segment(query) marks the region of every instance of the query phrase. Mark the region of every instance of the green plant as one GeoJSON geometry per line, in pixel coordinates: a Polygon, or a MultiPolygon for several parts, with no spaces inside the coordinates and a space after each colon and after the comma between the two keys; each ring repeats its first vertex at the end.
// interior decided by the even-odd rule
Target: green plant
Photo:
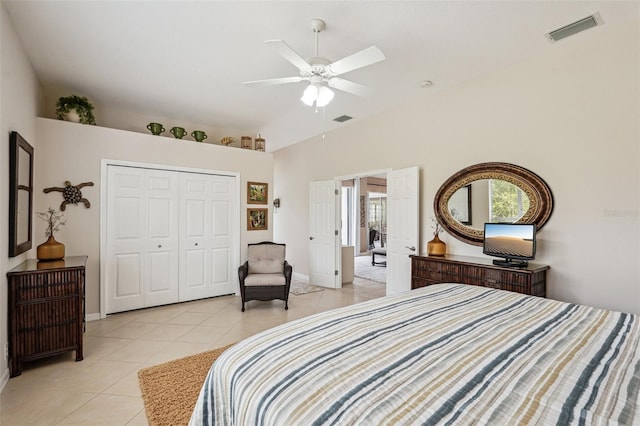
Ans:
{"type": "Polygon", "coordinates": [[[41,219],[45,221],[48,225],[45,231],[45,236],[48,237],[53,236],[54,233],[60,230],[60,228],[66,224],[66,222],[62,213],[51,207],[50,206],[46,212],[37,212],[36,215],[41,219]]]}
{"type": "Polygon", "coordinates": [[[80,123],[94,125],[96,124],[93,112],[94,107],[93,106],[86,97],[81,97],[76,95],[72,95],[67,97],[60,97],[56,104],[56,113],[58,119],[63,120],[67,118],[68,113],[72,110],[76,110],[80,117],[80,123]]]}

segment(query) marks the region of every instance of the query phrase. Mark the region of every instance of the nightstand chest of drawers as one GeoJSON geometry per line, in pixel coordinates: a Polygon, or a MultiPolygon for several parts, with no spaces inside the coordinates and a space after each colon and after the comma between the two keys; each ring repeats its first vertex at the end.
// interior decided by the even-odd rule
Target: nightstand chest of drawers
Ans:
{"type": "Polygon", "coordinates": [[[83,358],[84,298],[85,268],[87,256],[76,256],[57,261],[43,262],[28,260],[7,272],[8,283],[9,363],[11,378],[20,375],[22,363],[33,360],[69,351],[75,351],[75,359],[80,362],[83,358]]]}
{"type": "Polygon", "coordinates": [[[442,257],[430,256],[411,256],[412,260],[412,289],[434,284],[450,282],[481,286],[512,291],[524,294],[542,297],[546,297],[546,272],[550,266],[530,263],[527,268],[512,268],[494,265],[490,259],[451,255],[442,257]]]}

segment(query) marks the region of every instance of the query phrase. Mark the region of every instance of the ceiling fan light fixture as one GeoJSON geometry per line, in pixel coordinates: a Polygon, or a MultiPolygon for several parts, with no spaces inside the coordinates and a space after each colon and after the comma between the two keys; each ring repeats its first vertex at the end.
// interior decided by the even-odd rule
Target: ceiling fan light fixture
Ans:
{"type": "Polygon", "coordinates": [[[328,87],[312,83],[308,85],[304,92],[302,97],[300,98],[303,103],[308,106],[313,106],[315,102],[316,107],[324,107],[330,103],[334,96],[334,92],[330,89],[328,87]]]}
{"type": "Polygon", "coordinates": [[[300,98],[303,103],[308,106],[313,106],[313,104],[316,100],[318,96],[318,89],[316,85],[310,84],[305,90],[302,97],[300,98]]]}
{"type": "Polygon", "coordinates": [[[318,95],[316,101],[316,106],[321,107],[323,107],[330,103],[334,96],[334,92],[332,90],[325,86],[321,86],[318,91],[318,95]]]}

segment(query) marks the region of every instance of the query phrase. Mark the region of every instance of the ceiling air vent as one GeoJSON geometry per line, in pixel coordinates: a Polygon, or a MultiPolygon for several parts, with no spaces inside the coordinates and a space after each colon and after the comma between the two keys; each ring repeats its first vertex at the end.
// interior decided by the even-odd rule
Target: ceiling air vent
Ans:
{"type": "Polygon", "coordinates": [[[347,115],[343,115],[338,117],[333,120],[334,121],[341,123],[349,120],[353,118],[347,115]]]}
{"type": "Polygon", "coordinates": [[[555,42],[601,24],[604,23],[603,22],[598,12],[592,15],[560,28],[556,30],[550,32],[544,35],[552,42],[555,42]]]}

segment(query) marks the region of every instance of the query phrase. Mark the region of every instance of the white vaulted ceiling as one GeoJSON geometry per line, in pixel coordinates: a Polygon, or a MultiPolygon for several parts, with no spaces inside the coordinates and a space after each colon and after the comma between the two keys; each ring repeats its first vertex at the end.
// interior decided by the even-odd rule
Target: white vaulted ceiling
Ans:
{"type": "MultiPolygon", "coordinates": [[[[4,4],[48,98],[74,93],[87,96],[97,107],[179,119],[214,127],[232,128],[251,134],[260,133],[268,139],[267,149],[272,151],[340,126],[332,119],[345,114],[358,119],[386,110],[417,96],[425,96],[555,48],[543,34],[598,12],[606,25],[616,25],[627,19],[637,19],[638,7],[636,2],[526,1],[280,1],[54,1],[4,0],[4,4]],[[263,43],[267,39],[282,39],[304,58],[314,56],[314,35],[309,26],[312,18],[324,19],[328,27],[320,35],[319,56],[334,61],[373,45],[378,46],[386,56],[385,61],[345,74],[344,78],[369,86],[374,92],[368,99],[337,91],[331,104],[317,112],[299,102],[306,83],[256,88],[244,87],[241,82],[297,75],[296,68],[263,43]],[[418,88],[422,80],[430,80],[435,84],[429,89],[418,88]]],[[[603,27],[587,30],[593,34],[603,27]]],[[[572,43],[569,38],[557,43],[572,43]]]]}

